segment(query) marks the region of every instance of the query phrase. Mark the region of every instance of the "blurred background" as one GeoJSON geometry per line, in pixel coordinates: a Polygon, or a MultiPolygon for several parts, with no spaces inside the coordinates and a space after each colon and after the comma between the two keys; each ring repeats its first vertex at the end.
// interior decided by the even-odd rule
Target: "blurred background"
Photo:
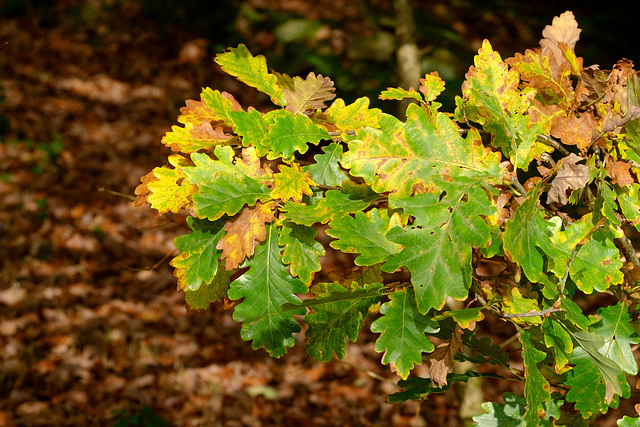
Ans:
{"type": "MultiPolygon", "coordinates": [[[[334,79],[338,96],[349,102],[360,96],[369,96],[374,106],[394,114],[396,104],[376,99],[379,91],[397,85],[394,10],[388,0],[240,0],[236,1],[174,0],[1,0],[0,5],[0,319],[0,425],[33,426],[138,426],[255,426],[270,425],[459,426],[457,395],[451,391],[422,403],[386,404],[385,396],[398,390],[395,377],[372,348],[376,337],[364,330],[356,344],[349,345],[345,360],[322,364],[308,360],[302,340],[282,359],[274,360],[240,340],[239,327],[222,309],[186,314],[183,293],[177,291],[168,260],[176,255],[172,238],[185,233],[184,214],[157,216],[149,208],[133,208],[133,192],[141,176],[165,162],[169,151],[159,140],[170,129],[186,99],[198,99],[202,86],[231,92],[245,108],[271,109],[267,98],[222,73],[212,61],[217,52],[244,42],[253,54],[265,54],[269,68],[292,75],[321,74],[334,79]]],[[[415,34],[422,75],[436,70],[447,83],[443,110],[452,111],[453,100],[484,37],[506,58],[537,45],[543,28],[565,10],[573,10],[582,32],[576,51],[586,65],[597,64],[606,70],[623,57],[640,62],[640,47],[636,38],[638,10],[611,5],[608,10],[597,10],[588,2],[487,0],[414,1],[415,34]]],[[[483,383],[483,400],[498,401],[503,391],[521,392],[521,384],[487,383],[483,383]]],[[[501,344],[515,332],[496,320],[489,336],[501,344]]],[[[610,425],[622,414],[633,415],[632,402],[602,418],[599,425],[610,425]]]]}

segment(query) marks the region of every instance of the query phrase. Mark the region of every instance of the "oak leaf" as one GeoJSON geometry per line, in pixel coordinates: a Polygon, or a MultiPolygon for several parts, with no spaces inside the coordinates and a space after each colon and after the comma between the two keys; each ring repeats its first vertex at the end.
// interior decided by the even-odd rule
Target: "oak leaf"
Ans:
{"type": "Polygon", "coordinates": [[[551,129],[551,135],[561,140],[563,144],[570,145],[575,145],[581,150],[585,149],[591,144],[593,131],[598,129],[598,123],[592,113],[588,112],[584,112],[578,118],[572,111],[568,117],[564,117],[554,120],[551,129]]]}
{"type": "Polygon", "coordinates": [[[630,173],[630,165],[625,162],[616,161],[608,164],[606,169],[608,176],[612,178],[612,182],[618,186],[623,187],[627,185],[631,185],[634,183],[634,179],[630,173]]]}
{"type": "Polygon", "coordinates": [[[435,100],[442,92],[445,88],[445,83],[439,76],[438,72],[436,71],[431,73],[424,76],[426,77],[420,79],[419,91],[423,93],[425,101],[430,102],[435,100]]]}
{"type": "Polygon", "coordinates": [[[246,208],[233,220],[226,223],[224,228],[226,233],[217,244],[216,249],[222,250],[221,258],[225,259],[225,270],[231,270],[237,268],[240,263],[247,257],[251,257],[254,253],[255,247],[266,239],[266,228],[265,224],[274,221],[275,218],[271,210],[275,202],[271,202],[263,204],[258,201],[254,207],[246,208]]]}
{"type": "Polygon", "coordinates": [[[462,336],[461,328],[456,324],[454,331],[450,339],[438,346],[431,354],[427,364],[430,378],[434,385],[441,388],[447,385],[447,374],[452,371],[452,365],[455,355],[463,349],[462,336]]]}
{"type": "Polygon", "coordinates": [[[562,164],[556,176],[552,182],[547,197],[547,203],[558,203],[562,205],[566,205],[568,201],[567,190],[573,190],[583,188],[587,183],[589,179],[589,167],[586,165],[579,165],[576,163],[582,160],[580,157],[573,153],[562,160],[562,164]]]}
{"type": "Polygon", "coordinates": [[[190,122],[186,123],[184,127],[172,126],[172,130],[166,133],[161,140],[162,143],[177,152],[191,153],[225,143],[235,136],[226,134],[221,126],[217,126],[215,130],[209,121],[203,121],[197,125],[190,122]]]}
{"type": "Polygon", "coordinates": [[[303,171],[297,163],[294,163],[290,166],[281,164],[279,173],[273,175],[275,182],[271,195],[272,199],[280,199],[284,201],[292,199],[297,202],[301,202],[304,194],[312,196],[313,192],[310,186],[316,186],[315,182],[311,178],[309,172],[303,171]]]}
{"type": "Polygon", "coordinates": [[[208,88],[204,88],[201,96],[200,101],[190,100],[185,101],[186,106],[180,109],[181,114],[178,118],[179,122],[184,124],[188,122],[198,125],[205,121],[209,122],[214,126],[225,125],[231,125],[232,122],[227,114],[231,111],[241,111],[242,108],[236,99],[230,94],[224,91],[222,92],[208,88]]]}
{"type": "Polygon", "coordinates": [[[336,97],[334,83],[330,78],[310,72],[305,80],[297,76],[293,79],[294,89],[284,88],[283,95],[288,103],[286,109],[295,114],[302,114],[309,115],[317,109],[322,109],[326,107],[325,101],[330,101],[336,97]]]}
{"type": "Polygon", "coordinates": [[[579,36],[582,30],[578,28],[578,24],[572,12],[568,10],[553,19],[551,26],[547,25],[542,32],[544,38],[540,40],[540,44],[543,48],[548,47],[552,50],[558,63],[564,62],[565,59],[560,46],[560,42],[566,44],[569,48],[573,49],[579,39],[579,36]]]}

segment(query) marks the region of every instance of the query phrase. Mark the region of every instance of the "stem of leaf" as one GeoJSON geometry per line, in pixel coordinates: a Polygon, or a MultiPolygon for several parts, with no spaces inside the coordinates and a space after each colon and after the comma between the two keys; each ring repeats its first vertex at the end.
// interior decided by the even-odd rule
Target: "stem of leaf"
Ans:
{"type": "Polygon", "coordinates": [[[556,149],[566,156],[570,154],[570,152],[560,143],[554,139],[550,137],[543,134],[538,134],[537,136],[537,140],[542,143],[546,145],[550,146],[556,149]]]}

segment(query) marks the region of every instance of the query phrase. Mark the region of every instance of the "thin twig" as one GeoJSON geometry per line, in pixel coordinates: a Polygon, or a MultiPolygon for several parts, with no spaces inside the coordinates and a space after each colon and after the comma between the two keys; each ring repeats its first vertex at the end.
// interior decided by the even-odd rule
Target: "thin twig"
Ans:
{"type": "Polygon", "coordinates": [[[527,191],[522,185],[519,181],[514,171],[513,177],[512,175],[510,183],[522,196],[526,196],[528,192],[527,191]]]}
{"type": "Polygon", "coordinates": [[[566,156],[570,154],[570,152],[556,140],[543,134],[538,134],[536,139],[546,145],[550,146],[558,150],[564,155],[566,156]]]}
{"type": "Polygon", "coordinates": [[[632,263],[634,267],[640,266],[640,261],[630,239],[624,234],[620,237],[613,240],[618,243],[619,243],[620,247],[628,262],[632,263]]]}
{"type": "Polygon", "coordinates": [[[344,360],[340,360],[341,363],[345,364],[354,369],[364,373],[374,379],[391,384],[392,384],[397,387],[397,383],[374,372],[370,370],[365,369],[355,365],[349,362],[344,360]]]}
{"type": "Polygon", "coordinates": [[[123,193],[108,189],[104,187],[99,187],[97,192],[105,192],[111,195],[128,199],[131,201],[136,201],[137,199],[135,196],[123,193]]]}

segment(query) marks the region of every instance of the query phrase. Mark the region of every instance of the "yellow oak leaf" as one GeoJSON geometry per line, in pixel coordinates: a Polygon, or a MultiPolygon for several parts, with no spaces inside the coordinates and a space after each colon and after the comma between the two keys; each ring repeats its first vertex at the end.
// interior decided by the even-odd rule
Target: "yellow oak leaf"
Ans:
{"type": "Polygon", "coordinates": [[[297,202],[301,202],[304,194],[312,196],[311,186],[317,185],[311,178],[309,173],[302,171],[299,164],[295,163],[290,166],[284,165],[280,166],[280,171],[274,175],[275,184],[271,194],[272,199],[279,199],[286,201],[292,199],[297,202]]]}
{"type": "Polygon", "coordinates": [[[195,185],[184,181],[185,177],[181,168],[187,165],[187,160],[183,157],[179,155],[171,155],[168,159],[170,164],[176,168],[165,167],[157,167],[149,174],[145,182],[139,186],[141,192],[146,190],[146,193],[140,195],[155,209],[161,214],[165,213],[169,211],[177,213],[183,208],[187,208],[191,203],[190,197],[198,190],[195,185]],[[146,185],[146,188],[140,188],[146,185]]]}
{"type": "Polygon", "coordinates": [[[276,202],[269,202],[265,204],[257,202],[255,206],[244,208],[236,218],[225,225],[226,234],[221,238],[216,247],[217,249],[222,250],[221,258],[225,260],[225,270],[231,270],[237,268],[244,259],[253,255],[255,248],[258,244],[266,239],[266,228],[265,224],[274,221],[275,218],[271,210],[276,202]]]}

